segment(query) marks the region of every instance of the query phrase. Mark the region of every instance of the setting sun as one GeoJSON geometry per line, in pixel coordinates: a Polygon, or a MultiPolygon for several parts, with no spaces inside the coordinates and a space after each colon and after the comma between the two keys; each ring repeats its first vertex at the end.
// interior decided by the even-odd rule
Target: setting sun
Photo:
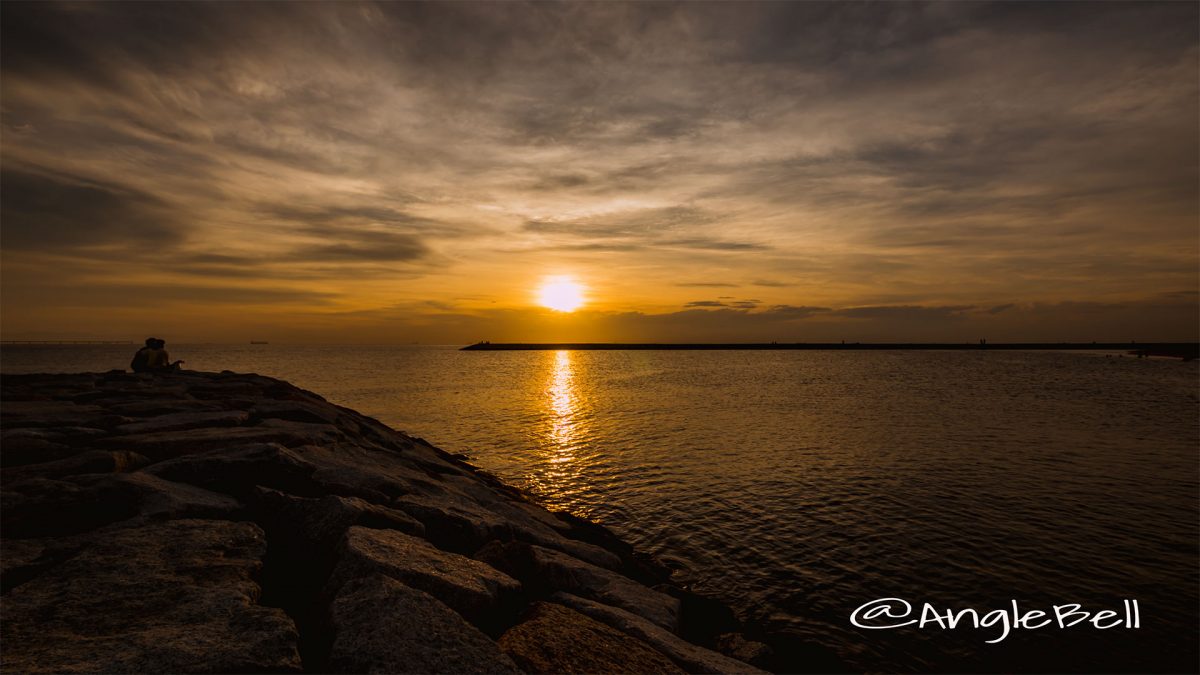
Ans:
{"type": "Polygon", "coordinates": [[[537,291],[537,300],[540,305],[560,312],[572,312],[584,304],[585,300],[583,293],[584,288],[570,277],[561,276],[547,277],[537,291]]]}

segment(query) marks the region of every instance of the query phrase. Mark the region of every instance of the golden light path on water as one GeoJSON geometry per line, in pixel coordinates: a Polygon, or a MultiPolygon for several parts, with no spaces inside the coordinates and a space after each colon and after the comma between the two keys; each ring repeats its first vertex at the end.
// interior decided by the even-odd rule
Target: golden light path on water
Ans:
{"type": "Polygon", "coordinates": [[[531,477],[537,491],[544,495],[554,495],[555,507],[571,509],[582,491],[586,458],[579,455],[585,441],[586,429],[583,397],[576,383],[576,372],[569,350],[555,351],[548,365],[548,375],[545,386],[541,413],[544,420],[537,450],[541,455],[538,468],[531,477]]]}
{"type": "Polygon", "coordinates": [[[574,445],[576,394],[573,385],[573,374],[569,352],[565,350],[558,350],[555,355],[550,384],[548,388],[548,405],[551,416],[550,440],[552,441],[552,451],[556,453],[550,460],[554,464],[568,463],[573,459],[574,445]]]}

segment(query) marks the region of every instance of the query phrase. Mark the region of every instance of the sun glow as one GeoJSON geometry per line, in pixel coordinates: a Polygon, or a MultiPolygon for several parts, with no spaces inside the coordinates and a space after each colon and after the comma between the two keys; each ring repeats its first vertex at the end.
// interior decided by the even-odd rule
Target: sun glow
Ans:
{"type": "Polygon", "coordinates": [[[584,304],[584,287],[568,276],[546,277],[537,292],[537,302],[544,307],[563,312],[572,312],[584,304]]]}

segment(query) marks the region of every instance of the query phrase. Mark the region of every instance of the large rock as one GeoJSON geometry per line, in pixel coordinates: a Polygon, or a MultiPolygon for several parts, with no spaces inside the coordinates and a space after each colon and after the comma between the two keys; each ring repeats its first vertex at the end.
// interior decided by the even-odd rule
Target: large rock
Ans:
{"type": "Polygon", "coordinates": [[[353,579],[382,574],[402,582],[406,585],[429,593],[475,624],[489,630],[502,626],[517,609],[520,584],[509,576],[481,562],[453,553],[439,550],[426,541],[395,530],[379,530],[356,526],[349,529],[343,539],[338,561],[330,581],[330,588],[336,588],[353,579]]]}
{"type": "Polygon", "coordinates": [[[267,548],[261,530],[253,524],[206,520],[179,520],[96,533],[79,554],[11,590],[3,601],[4,647],[0,658],[4,672],[47,673],[82,672],[211,672],[292,671],[300,669],[294,624],[281,610],[255,605],[260,590],[253,577],[267,548]]]}
{"type": "Polygon", "coordinates": [[[394,529],[417,537],[425,535],[424,525],[402,512],[377,505],[358,498],[329,495],[319,498],[302,498],[258,486],[254,498],[256,506],[275,529],[285,533],[299,545],[316,550],[333,550],[352,526],[380,529],[394,529]]]}
{"type": "Polygon", "coordinates": [[[369,673],[520,673],[514,663],[485,635],[433,596],[380,574],[350,581],[341,587],[331,606],[331,621],[334,638],[329,660],[329,667],[338,672],[369,673]]]}
{"type": "Polygon", "coordinates": [[[168,431],[117,436],[100,440],[97,444],[108,448],[134,451],[157,461],[205,451],[255,443],[277,443],[287,446],[306,443],[310,439],[295,434],[291,430],[256,426],[255,427],[203,428],[179,431],[168,431]]]}
{"type": "Polygon", "coordinates": [[[249,414],[243,411],[216,411],[212,412],[182,412],[160,415],[151,419],[118,426],[115,430],[120,433],[127,434],[139,434],[165,432],[201,428],[236,426],[243,424],[249,420],[249,414]]]}
{"type": "Polygon", "coordinates": [[[77,454],[79,450],[66,444],[42,438],[18,437],[11,440],[1,440],[0,465],[6,468],[55,461],[77,454]]]}
{"type": "Polygon", "coordinates": [[[687,671],[693,673],[761,673],[765,672],[745,663],[691,643],[634,613],[566,593],[556,593],[551,599],[637,638],[669,657],[687,671]]]}
{"type": "Polygon", "coordinates": [[[142,471],[127,474],[107,475],[83,475],[69,479],[77,484],[106,492],[111,496],[105,498],[112,501],[120,500],[133,503],[135,513],[139,516],[150,519],[214,518],[236,520],[244,513],[243,505],[235,498],[188,484],[165,480],[157,476],[142,471]]]}
{"type": "Polygon", "coordinates": [[[668,649],[676,662],[701,667],[707,661],[659,635],[675,633],[706,645],[731,628],[727,609],[697,600],[665,582],[668,571],[598,525],[545,510],[502,481],[424,442],[281,381],[261,376],[188,372],[154,375],[109,374],[6,376],[3,382],[0,529],[3,536],[4,669],[89,670],[266,671],[296,669],[296,633],[308,669],[503,671],[515,668],[488,640],[512,628],[526,604],[564,591],[634,617],[641,637],[608,632],[623,647],[603,658],[587,641],[605,622],[564,609],[537,609],[508,639],[543,670],[671,670],[654,652],[668,649]],[[340,602],[337,632],[331,629],[330,602],[340,602]],[[100,617],[91,627],[82,607],[100,617]],[[648,639],[667,647],[638,649],[648,639]],[[84,589],[94,588],[97,601],[91,605],[84,589]],[[570,626],[555,625],[567,611],[570,626]],[[252,578],[265,586],[261,600],[252,578]],[[425,626],[441,626],[430,638],[425,626]],[[30,626],[45,624],[45,636],[30,626]]]}
{"type": "Polygon", "coordinates": [[[531,588],[544,593],[563,591],[588,597],[613,606],[620,607],[649,620],[671,632],[677,632],[679,624],[679,600],[663,593],[651,589],[613,571],[599,567],[554,550],[521,542],[492,542],[478,552],[476,557],[518,579],[531,588]]]}
{"type": "Polygon", "coordinates": [[[0,497],[0,532],[6,538],[31,538],[61,536],[82,533],[118,521],[136,517],[139,512],[137,501],[118,488],[108,489],[104,486],[88,485],[65,479],[34,478],[6,485],[0,497]]]}
{"type": "Polygon", "coordinates": [[[64,401],[6,401],[0,412],[0,416],[6,430],[30,427],[90,427],[89,422],[104,416],[106,412],[103,408],[94,405],[80,404],[64,401]]]}
{"type": "Polygon", "coordinates": [[[102,451],[94,450],[79,453],[59,460],[6,468],[0,471],[0,482],[6,483],[35,478],[52,478],[91,473],[116,473],[132,471],[147,464],[149,459],[139,454],[125,451],[102,451]]]}
{"type": "Polygon", "coordinates": [[[497,641],[501,649],[514,660],[521,669],[528,673],[543,674],[640,673],[684,673],[672,661],[640,641],[562,605],[540,602],[534,604],[526,620],[505,632],[497,641]]]}
{"type": "Polygon", "coordinates": [[[248,495],[258,486],[264,486],[299,495],[315,495],[320,493],[311,479],[315,467],[284,446],[273,443],[252,443],[185,455],[147,467],[144,471],[169,480],[184,482],[231,494],[248,495]]]}

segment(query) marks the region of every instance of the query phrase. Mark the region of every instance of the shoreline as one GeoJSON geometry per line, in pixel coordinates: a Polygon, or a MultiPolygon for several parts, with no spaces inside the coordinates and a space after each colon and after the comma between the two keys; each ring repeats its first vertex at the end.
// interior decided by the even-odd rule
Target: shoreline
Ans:
{"type": "Polygon", "coordinates": [[[153,375],[110,373],[4,375],[0,490],[3,500],[4,667],[25,672],[96,671],[226,671],[359,672],[366,671],[543,672],[582,671],[681,672],[840,671],[839,660],[827,650],[740,620],[729,606],[671,582],[669,569],[596,523],[541,507],[529,495],[449,453],[281,380],[252,374],[192,372],[153,375]]]}

